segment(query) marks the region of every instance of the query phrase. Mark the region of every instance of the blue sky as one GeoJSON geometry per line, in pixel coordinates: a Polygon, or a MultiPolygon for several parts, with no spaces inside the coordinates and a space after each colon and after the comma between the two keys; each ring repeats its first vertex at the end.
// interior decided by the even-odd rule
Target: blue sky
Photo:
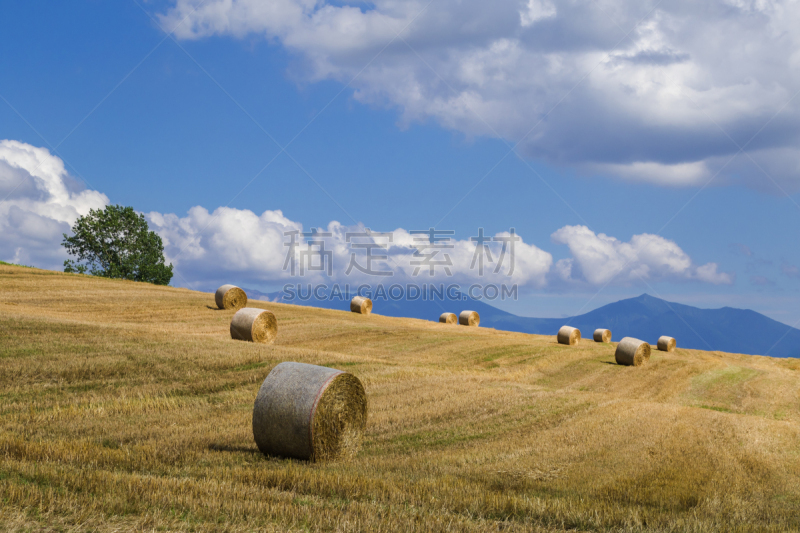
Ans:
{"type": "Polygon", "coordinates": [[[64,260],[59,237],[77,215],[108,202],[130,205],[145,213],[164,238],[178,273],[172,284],[208,290],[223,280],[268,291],[284,284],[282,244],[264,237],[273,228],[357,226],[400,233],[431,227],[455,231],[455,238],[466,242],[481,226],[491,236],[514,227],[528,248],[520,255],[521,300],[497,305],[522,315],[565,316],[643,292],[700,307],[749,307],[793,326],[800,318],[800,228],[797,100],[800,47],[781,25],[800,20],[797,7],[779,2],[713,2],[703,7],[607,1],[600,13],[590,4],[535,1],[501,2],[488,14],[480,2],[390,3],[324,5],[300,1],[180,2],[17,2],[4,4],[0,27],[0,138],[8,141],[0,154],[0,259],[57,269],[64,260]],[[187,215],[198,206],[212,215],[187,215]],[[66,192],[51,187],[62,180],[66,192]]]}

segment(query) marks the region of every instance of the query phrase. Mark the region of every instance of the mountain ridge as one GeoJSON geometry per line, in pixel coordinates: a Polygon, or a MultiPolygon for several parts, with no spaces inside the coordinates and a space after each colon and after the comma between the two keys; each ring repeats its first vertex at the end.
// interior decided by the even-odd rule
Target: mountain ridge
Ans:
{"type": "MultiPolygon", "coordinates": [[[[481,326],[510,331],[534,334],[555,335],[560,326],[567,324],[580,329],[584,337],[590,338],[595,328],[611,328],[614,341],[629,336],[639,338],[654,345],[661,335],[676,337],[679,347],[695,349],[777,357],[800,357],[800,330],[774,320],[753,310],[726,306],[718,309],[704,309],[665,300],[644,293],[639,296],[617,301],[580,315],[564,318],[542,318],[518,316],[460,294],[458,299],[398,300],[379,300],[374,302],[375,313],[390,316],[436,320],[442,312],[459,312],[465,309],[477,311],[481,317],[481,326]]],[[[348,300],[318,299],[312,296],[307,299],[286,299],[283,292],[265,293],[250,289],[244,290],[256,299],[333,309],[349,309],[348,300]]]]}

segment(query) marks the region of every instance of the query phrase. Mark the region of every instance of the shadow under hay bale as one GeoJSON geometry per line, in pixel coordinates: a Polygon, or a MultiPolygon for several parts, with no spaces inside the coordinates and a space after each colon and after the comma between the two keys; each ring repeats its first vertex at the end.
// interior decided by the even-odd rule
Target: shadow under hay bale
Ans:
{"type": "Polygon", "coordinates": [[[215,444],[211,443],[207,448],[208,450],[213,451],[236,453],[243,453],[258,454],[261,452],[256,448],[232,445],[220,444],[215,444]]]}
{"type": "Polygon", "coordinates": [[[266,310],[255,308],[245,308],[238,311],[231,320],[230,329],[231,338],[238,340],[269,344],[273,343],[277,335],[278,326],[276,316],[271,312],[266,310]]]}
{"type": "Polygon", "coordinates": [[[373,305],[371,299],[365,297],[357,296],[351,299],[350,308],[351,312],[368,315],[372,312],[373,305]]]}
{"type": "Polygon", "coordinates": [[[581,339],[581,333],[579,329],[565,325],[560,328],[557,334],[557,342],[561,344],[570,345],[574,345],[578,343],[581,339]]]}
{"type": "Polygon", "coordinates": [[[650,359],[651,352],[651,348],[649,344],[641,340],[629,337],[626,337],[621,340],[616,349],[615,354],[615,360],[619,365],[632,366],[640,366],[650,359]]]}
{"type": "Polygon", "coordinates": [[[219,309],[240,309],[246,306],[248,301],[246,293],[240,288],[230,284],[226,284],[218,288],[215,294],[215,300],[216,304],[219,309]]]}
{"type": "Polygon", "coordinates": [[[480,321],[480,317],[478,313],[474,311],[465,310],[461,312],[458,318],[458,321],[460,325],[470,326],[475,327],[479,327],[480,321]]]}
{"type": "Polygon", "coordinates": [[[674,338],[666,336],[661,336],[657,342],[657,346],[658,350],[662,351],[671,352],[675,350],[676,346],[676,341],[674,338]]]}
{"type": "Polygon", "coordinates": [[[285,362],[274,367],[260,387],[253,409],[253,434],[259,450],[265,454],[315,461],[340,459],[354,456],[360,447],[366,425],[367,411],[367,398],[361,382],[354,375],[334,369],[301,363],[285,362]]]}
{"type": "Polygon", "coordinates": [[[596,342],[607,343],[611,341],[612,337],[611,330],[607,329],[596,329],[593,334],[593,340],[596,342]]]}
{"type": "Polygon", "coordinates": [[[445,324],[456,324],[458,321],[458,317],[453,313],[442,313],[439,318],[439,322],[445,324]]]}

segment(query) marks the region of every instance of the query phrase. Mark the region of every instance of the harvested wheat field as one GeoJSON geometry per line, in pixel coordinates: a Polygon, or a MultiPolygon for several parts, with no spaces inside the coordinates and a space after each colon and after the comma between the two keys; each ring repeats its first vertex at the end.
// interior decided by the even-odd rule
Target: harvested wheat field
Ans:
{"type": "Polygon", "coordinates": [[[0,265],[0,502],[0,531],[564,531],[780,531],[800,529],[800,361],[686,350],[655,352],[641,368],[614,365],[614,346],[583,339],[574,346],[557,345],[555,337],[535,336],[477,328],[444,328],[437,323],[251,301],[248,305],[272,310],[279,323],[279,335],[272,346],[232,340],[228,330],[233,311],[218,310],[210,293],[0,265]],[[313,463],[265,456],[258,452],[251,427],[253,403],[262,382],[273,367],[286,360],[344,369],[361,379],[369,399],[368,423],[360,453],[349,461],[313,463]]]}

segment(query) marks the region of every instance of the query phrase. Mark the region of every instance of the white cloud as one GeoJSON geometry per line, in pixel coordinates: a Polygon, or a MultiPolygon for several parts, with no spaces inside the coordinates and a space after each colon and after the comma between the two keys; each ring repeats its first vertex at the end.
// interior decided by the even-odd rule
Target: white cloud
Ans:
{"type": "MultiPolygon", "coordinates": [[[[281,211],[265,211],[260,216],[248,210],[219,208],[211,214],[203,207],[193,207],[183,219],[173,214],[148,213],[147,217],[151,226],[164,239],[166,260],[173,263],[180,275],[176,282],[201,287],[228,279],[237,279],[239,283],[270,284],[285,282],[317,283],[322,282],[359,283],[458,283],[464,285],[475,283],[516,284],[533,287],[544,287],[552,262],[551,255],[517,236],[518,240],[503,253],[503,240],[489,240],[482,270],[475,255],[476,244],[469,240],[458,240],[449,235],[440,244],[448,247],[436,250],[427,246],[427,236],[412,233],[401,228],[382,233],[374,231],[368,236],[363,226],[345,226],[333,220],[326,228],[318,229],[319,237],[310,236],[312,230],[286,218],[281,211]],[[358,266],[367,268],[366,249],[351,245],[377,244],[382,246],[369,252],[377,258],[371,263],[374,272],[394,272],[391,277],[370,276],[351,264],[353,252],[358,266]],[[286,262],[291,237],[286,234],[294,231],[302,232],[296,237],[298,245],[293,251],[297,274],[303,266],[304,278],[292,277],[291,263],[286,262]],[[311,269],[323,265],[331,265],[330,272],[311,269]],[[431,277],[428,256],[432,262],[438,263],[431,277]],[[324,242],[324,249],[317,245],[310,246],[312,241],[324,242]],[[330,253],[329,259],[322,261],[323,250],[330,253]]],[[[511,238],[506,231],[493,236],[499,238],[511,238]]]]}
{"type": "Polygon", "coordinates": [[[713,262],[697,267],[695,271],[695,277],[700,281],[715,284],[732,284],[735,278],[735,276],[731,273],[718,272],[718,264],[713,262]]]}
{"type": "Polygon", "coordinates": [[[180,218],[172,213],[164,215],[156,212],[147,214],[150,227],[161,235],[165,246],[166,261],[174,263],[187,281],[219,279],[231,274],[241,275],[274,281],[281,278],[284,253],[284,232],[302,229],[300,225],[284,217],[280,211],[265,211],[260,217],[251,211],[220,207],[213,214],[204,208],[197,206],[189,210],[187,216],[180,218]]]}
{"type": "Polygon", "coordinates": [[[91,190],[81,190],[68,174],[61,159],[51,154],[47,149],[12,140],[0,140],[0,216],[0,259],[10,262],[36,265],[43,268],[60,268],[67,255],[60,245],[63,233],[68,233],[71,226],[79,216],[87,214],[91,208],[101,208],[108,204],[108,199],[104,194],[91,190]]]}
{"type": "MultiPolygon", "coordinates": [[[[612,280],[627,283],[639,279],[693,280],[715,284],[733,283],[733,275],[719,271],[716,262],[696,267],[678,244],[653,234],[635,235],[628,244],[603,234],[597,235],[584,226],[566,226],[553,233],[552,241],[569,246],[572,257],[553,264],[552,255],[517,235],[512,247],[508,231],[486,236],[484,253],[476,253],[476,243],[469,238],[457,239],[451,235],[440,235],[446,248],[431,249],[427,236],[401,229],[367,235],[364,226],[345,226],[333,220],[321,231],[327,236],[309,237],[311,230],[285,216],[281,211],[265,211],[259,215],[249,210],[221,207],[212,212],[197,205],[184,216],[152,212],[146,215],[151,228],[163,237],[167,262],[173,262],[179,275],[174,283],[202,289],[229,279],[238,283],[269,284],[298,281],[286,267],[288,232],[299,232],[293,256],[297,265],[320,265],[320,246],[309,247],[310,241],[324,241],[324,250],[330,253],[331,272],[307,270],[303,282],[375,283],[380,282],[458,283],[465,287],[473,283],[516,285],[543,289],[551,279],[573,282],[577,280],[600,285],[612,280]],[[385,248],[372,250],[372,256],[387,256],[373,261],[373,271],[395,272],[391,278],[375,278],[350,267],[353,244],[380,244],[385,248]],[[439,263],[430,277],[425,257],[439,263]],[[310,250],[310,259],[301,257],[304,251],[310,250]],[[452,274],[445,274],[444,262],[452,274]]],[[[68,175],[61,159],[40,148],[16,141],[0,140],[0,194],[7,198],[0,203],[0,259],[60,270],[66,255],[60,242],[78,216],[108,204],[108,198],[98,191],[79,189],[68,175]]],[[[355,250],[357,263],[366,268],[365,248],[355,250]]]]}
{"type": "MultiPolygon", "coordinates": [[[[284,44],[298,60],[292,72],[305,81],[329,79],[351,82],[358,101],[399,108],[403,123],[433,119],[445,127],[469,135],[499,136],[515,143],[530,132],[520,146],[528,156],[657,184],[692,185],[716,170],[770,120],[769,126],[746,148],[769,162],[772,151],[780,151],[781,161],[768,169],[776,180],[796,189],[800,154],[795,148],[800,132],[800,100],[791,100],[800,88],[800,3],[790,0],[712,0],[704,3],[621,0],[440,0],[436,2],[377,0],[369,4],[315,0],[205,0],[177,0],[160,20],[180,38],[197,39],[215,35],[242,37],[254,34],[284,44]],[[397,40],[375,57],[400,30],[404,41],[397,40]]],[[[722,177],[735,177],[757,187],[768,179],[741,156],[723,170],[722,177]]]]}
{"type": "Polygon", "coordinates": [[[615,238],[601,233],[597,235],[585,226],[566,226],[553,233],[552,240],[557,243],[567,245],[573,257],[558,262],[554,273],[563,281],[583,281],[598,286],[610,283],[622,284],[639,282],[640,280],[653,281],[666,281],[694,280],[714,284],[732,284],[735,276],[730,273],[718,272],[718,264],[710,263],[700,266],[694,265],[689,256],[674,242],[657,235],[647,234],[634,235],[629,242],[622,242],[615,238]]]}
{"type": "Polygon", "coordinates": [[[618,177],[632,181],[645,181],[666,186],[702,185],[712,177],[704,161],[688,163],[664,164],[653,162],[637,162],[625,164],[601,164],[590,167],[596,172],[614,177],[618,177]]]}
{"type": "MultiPolygon", "coordinates": [[[[503,255],[503,238],[510,238],[509,232],[498,233],[486,243],[488,251],[477,255],[475,241],[448,236],[441,244],[447,245],[431,256],[432,262],[439,262],[432,277],[423,257],[434,252],[426,235],[414,234],[402,228],[382,233],[373,230],[371,235],[353,236],[367,230],[362,226],[345,226],[334,220],[317,232],[326,236],[308,237],[298,236],[298,246],[294,251],[297,268],[302,263],[306,270],[304,278],[293,277],[285,267],[289,240],[284,232],[297,231],[309,235],[311,230],[287,218],[279,211],[266,211],[259,215],[247,210],[220,208],[212,213],[201,207],[193,207],[183,219],[173,214],[149,213],[148,218],[152,227],[164,237],[167,259],[175,264],[182,277],[176,282],[201,287],[233,278],[239,283],[262,284],[339,282],[354,285],[362,283],[459,283],[463,288],[473,283],[517,285],[530,288],[544,288],[553,281],[588,283],[593,285],[641,283],[641,279],[659,281],[695,281],[714,284],[732,284],[734,274],[721,272],[716,262],[697,266],[677,244],[660,236],[647,234],[636,235],[627,243],[603,234],[597,235],[584,226],[565,226],[552,235],[553,242],[568,245],[572,257],[559,260],[554,266],[552,255],[521,238],[503,255]],[[393,272],[393,276],[384,278],[368,275],[350,266],[354,243],[383,245],[371,251],[373,256],[384,256],[372,263],[373,271],[393,272]],[[328,265],[320,259],[319,246],[309,247],[309,241],[324,241],[324,250],[330,253],[331,273],[308,269],[309,265],[328,265]],[[480,272],[480,255],[483,255],[484,267],[480,272]],[[308,257],[304,258],[299,254],[309,250],[308,257]]],[[[366,267],[365,249],[355,250],[357,264],[366,267]]]]}
{"type": "Polygon", "coordinates": [[[521,26],[526,27],[530,26],[540,20],[555,16],[557,12],[556,8],[550,0],[528,0],[527,4],[520,12],[521,26]]]}

